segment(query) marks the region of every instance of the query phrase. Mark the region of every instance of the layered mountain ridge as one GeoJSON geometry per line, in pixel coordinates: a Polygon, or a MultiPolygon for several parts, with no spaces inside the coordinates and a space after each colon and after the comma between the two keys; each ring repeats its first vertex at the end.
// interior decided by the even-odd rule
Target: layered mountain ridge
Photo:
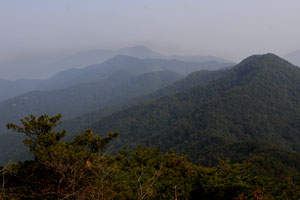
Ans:
{"type": "Polygon", "coordinates": [[[140,75],[147,72],[161,71],[170,70],[185,76],[186,75],[194,71],[205,69],[209,70],[213,70],[231,66],[233,63],[223,63],[212,61],[199,63],[195,62],[185,62],[173,59],[172,60],[160,59],[152,59],[146,58],[142,59],[124,55],[118,55],[100,64],[91,65],[81,69],[78,68],[74,68],[60,72],[46,80],[15,80],[17,81],[0,80],[1,85],[0,88],[0,101],[8,99],[33,90],[46,90],[61,89],[77,85],[83,83],[94,82],[107,77],[118,70],[126,71],[134,75],[140,75]]]}

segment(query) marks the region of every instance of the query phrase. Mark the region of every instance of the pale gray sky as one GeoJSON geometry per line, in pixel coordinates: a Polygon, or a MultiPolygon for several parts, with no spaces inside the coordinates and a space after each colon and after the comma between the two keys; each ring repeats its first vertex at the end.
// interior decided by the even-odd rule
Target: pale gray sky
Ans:
{"type": "Polygon", "coordinates": [[[271,52],[283,55],[296,49],[300,49],[300,0],[294,0],[0,0],[0,61],[24,58],[35,58],[39,56],[67,53],[90,49],[112,49],[136,45],[144,45],[166,54],[205,55],[215,55],[238,62],[243,58],[253,54],[271,52]]]}

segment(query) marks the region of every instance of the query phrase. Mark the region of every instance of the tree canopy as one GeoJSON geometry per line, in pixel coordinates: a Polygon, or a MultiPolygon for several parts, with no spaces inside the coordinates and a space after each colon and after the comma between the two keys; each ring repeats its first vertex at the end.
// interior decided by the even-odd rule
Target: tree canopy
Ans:
{"type": "Polygon", "coordinates": [[[5,165],[1,170],[2,182],[1,193],[1,199],[107,199],[229,199],[243,200],[250,199],[299,199],[300,187],[299,171],[295,170],[283,171],[288,164],[283,164],[282,172],[266,170],[274,160],[266,155],[252,158],[241,163],[235,163],[220,160],[218,165],[214,167],[199,166],[189,162],[185,156],[179,156],[172,152],[162,154],[157,150],[140,147],[133,151],[122,150],[116,155],[108,155],[105,150],[113,139],[118,138],[118,133],[110,133],[105,137],[101,137],[88,130],[78,135],[71,141],[62,141],[67,132],[53,130],[59,123],[60,115],[52,117],[45,115],[37,117],[32,115],[21,120],[22,126],[11,123],[6,126],[27,136],[24,142],[34,156],[34,160],[5,165]]]}

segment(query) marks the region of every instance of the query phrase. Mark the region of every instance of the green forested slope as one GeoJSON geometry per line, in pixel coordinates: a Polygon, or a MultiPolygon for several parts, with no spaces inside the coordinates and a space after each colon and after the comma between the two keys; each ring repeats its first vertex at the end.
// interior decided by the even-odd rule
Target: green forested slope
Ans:
{"type": "Polygon", "coordinates": [[[149,146],[155,146],[165,150],[172,148],[180,152],[187,152],[195,160],[206,162],[205,154],[209,153],[235,143],[246,142],[254,142],[263,146],[267,144],[290,150],[300,151],[300,127],[299,123],[300,117],[300,69],[273,54],[251,56],[243,61],[224,76],[204,86],[195,87],[189,90],[159,99],[146,104],[133,107],[106,117],[91,127],[101,133],[117,129],[121,134],[120,146],[129,145],[145,144],[149,146]]]}
{"type": "Polygon", "coordinates": [[[149,95],[151,98],[155,98],[165,96],[186,90],[192,88],[196,86],[204,85],[226,74],[229,70],[229,68],[225,69],[222,69],[214,71],[202,70],[194,72],[190,74],[186,77],[185,78],[175,82],[175,83],[165,87],[149,95]]]}
{"type": "Polygon", "coordinates": [[[122,110],[127,108],[131,106],[140,104],[165,96],[186,90],[196,86],[204,85],[211,81],[216,79],[226,74],[228,70],[223,69],[215,71],[209,71],[205,70],[197,71],[192,73],[186,77],[177,81],[150,94],[140,97],[130,99],[127,101],[120,102],[116,105],[108,106],[104,108],[98,109],[92,112],[77,117],[64,122],[63,127],[67,129],[68,131],[72,132],[80,130],[83,130],[99,120],[100,119],[114,112],[122,110]]]}

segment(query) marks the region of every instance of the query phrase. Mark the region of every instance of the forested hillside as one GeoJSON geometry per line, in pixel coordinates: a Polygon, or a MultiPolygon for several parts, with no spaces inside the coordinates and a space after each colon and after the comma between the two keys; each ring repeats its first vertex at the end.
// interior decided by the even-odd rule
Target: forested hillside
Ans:
{"type": "Polygon", "coordinates": [[[215,162],[219,154],[223,157],[234,156],[232,152],[226,150],[231,145],[240,144],[241,149],[246,146],[246,154],[256,150],[248,146],[250,141],[264,146],[268,145],[275,146],[288,150],[299,151],[300,126],[298,122],[300,118],[299,102],[300,96],[300,70],[286,61],[272,54],[267,54],[248,57],[224,76],[203,86],[198,86],[183,92],[161,98],[143,105],[135,106],[113,114],[102,119],[90,127],[98,132],[104,133],[110,131],[117,130],[121,132],[119,146],[127,145],[132,146],[142,144],[152,147],[157,147],[164,150],[174,149],[178,152],[187,152],[194,161],[206,163],[215,162]]]}
{"type": "Polygon", "coordinates": [[[67,131],[73,132],[77,130],[84,130],[88,127],[95,123],[100,119],[114,112],[122,110],[127,108],[131,106],[140,104],[165,96],[186,90],[196,86],[204,85],[211,81],[216,79],[226,74],[230,70],[226,69],[223,69],[215,71],[209,71],[205,70],[197,71],[192,73],[186,77],[175,82],[154,92],[147,95],[135,98],[130,99],[127,101],[120,102],[116,105],[106,107],[77,117],[69,120],[64,121],[63,126],[67,131]]]}

